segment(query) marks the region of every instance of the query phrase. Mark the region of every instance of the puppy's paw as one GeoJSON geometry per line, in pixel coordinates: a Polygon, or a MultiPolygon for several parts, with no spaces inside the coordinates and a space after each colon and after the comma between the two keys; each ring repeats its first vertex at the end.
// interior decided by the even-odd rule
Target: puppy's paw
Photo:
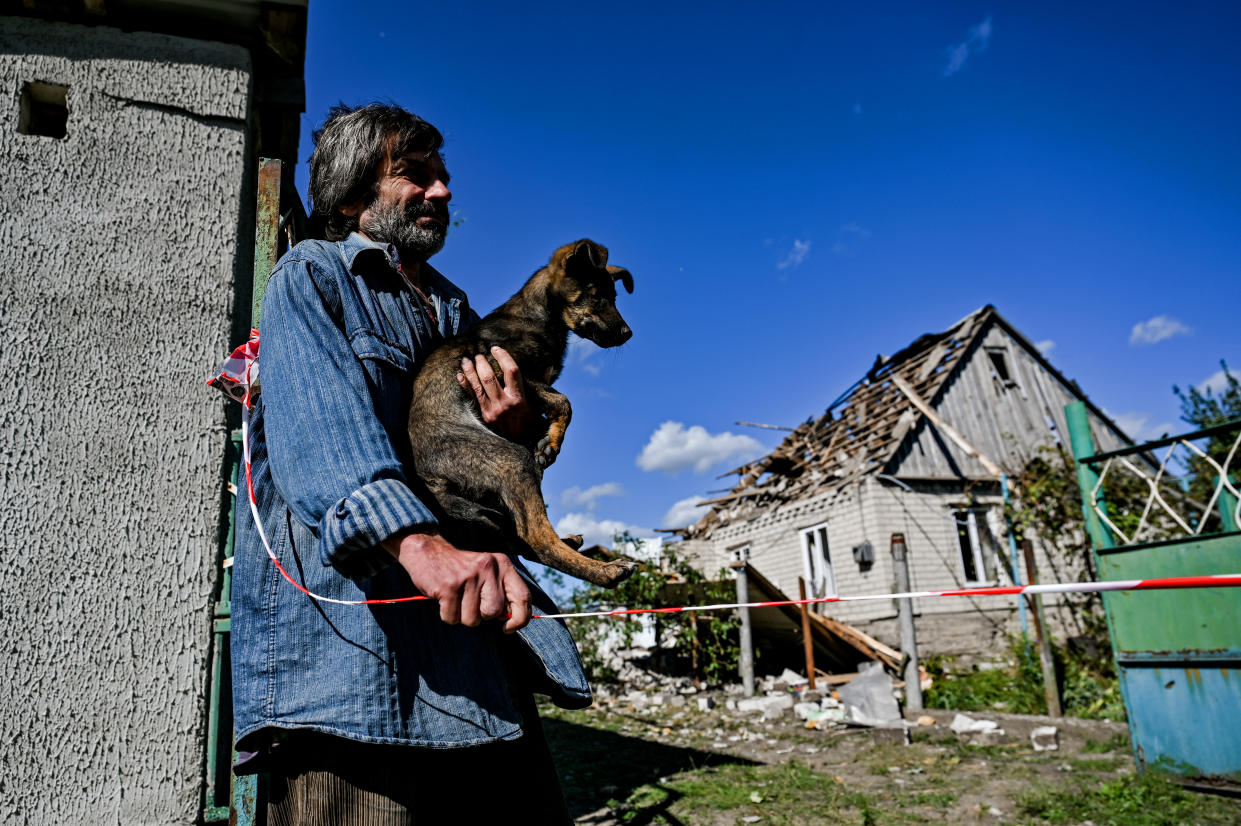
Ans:
{"type": "Polygon", "coordinates": [[[545,469],[555,462],[559,451],[559,446],[554,444],[551,440],[549,436],[545,436],[537,445],[534,451],[534,457],[537,467],[541,470],[545,469]]]}
{"type": "Polygon", "coordinates": [[[602,571],[603,575],[597,583],[603,587],[612,588],[616,587],[634,574],[638,568],[638,562],[626,559],[620,559],[607,564],[602,571]]]}

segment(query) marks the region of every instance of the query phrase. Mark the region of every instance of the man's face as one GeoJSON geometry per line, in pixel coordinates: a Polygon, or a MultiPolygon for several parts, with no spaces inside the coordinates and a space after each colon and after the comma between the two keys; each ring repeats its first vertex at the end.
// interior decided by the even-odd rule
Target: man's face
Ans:
{"type": "Polygon", "coordinates": [[[438,153],[411,152],[388,160],[381,168],[374,200],[362,210],[359,219],[359,230],[371,240],[395,245],[402,255],[424,262],[441,249],[445,241],[449,223],[448,202],[452,199],[448,186],[449,176],[438,153]]]}

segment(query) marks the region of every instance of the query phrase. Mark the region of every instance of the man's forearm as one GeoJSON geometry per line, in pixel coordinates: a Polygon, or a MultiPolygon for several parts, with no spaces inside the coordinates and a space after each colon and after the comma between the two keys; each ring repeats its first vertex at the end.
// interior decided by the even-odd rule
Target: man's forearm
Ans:
{"type": "Polygon", "coordinates": [[[510,560],[503,554],[475,552],[456,548],[434,529],[427,531],[408,531],[393,535],[380,544],[395,557],[422,593],[437,600],[442,620],[450,624],[478,625],[487,620],[506,618],[504,630],[507,634],[527,625],[531,615],[529,590],[510,560]]]}

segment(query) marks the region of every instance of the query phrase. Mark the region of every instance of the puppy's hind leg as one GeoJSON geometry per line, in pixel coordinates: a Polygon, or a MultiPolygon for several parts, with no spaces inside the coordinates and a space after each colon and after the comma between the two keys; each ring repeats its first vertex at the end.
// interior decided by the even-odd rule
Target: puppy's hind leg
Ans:
{"type": "Polygon", "coordinates": [[[529,547],[531,557],[539,563],[603,587],[614,587],[629,577],[638,568],[636,563],[626,559],[602,562],[585,557],[559,537],[548,519],[540,490],[534,480],[534,468],[530,467],[522,472],[510,474],[500,493],[506,505],[512,513],[519,538],[529,547]]]}

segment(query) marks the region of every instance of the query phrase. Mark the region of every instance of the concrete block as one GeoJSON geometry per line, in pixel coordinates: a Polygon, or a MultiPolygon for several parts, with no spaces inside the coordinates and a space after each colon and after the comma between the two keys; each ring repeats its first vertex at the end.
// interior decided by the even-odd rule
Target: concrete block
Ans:
{"type": "Polygon", "coordinates": [[[1042,726],[1034,728],[1031,732],[1031,739],[1034,751],[1041,751],[1058,750],[1058,729],[1053,726],[1042,726]]]}

